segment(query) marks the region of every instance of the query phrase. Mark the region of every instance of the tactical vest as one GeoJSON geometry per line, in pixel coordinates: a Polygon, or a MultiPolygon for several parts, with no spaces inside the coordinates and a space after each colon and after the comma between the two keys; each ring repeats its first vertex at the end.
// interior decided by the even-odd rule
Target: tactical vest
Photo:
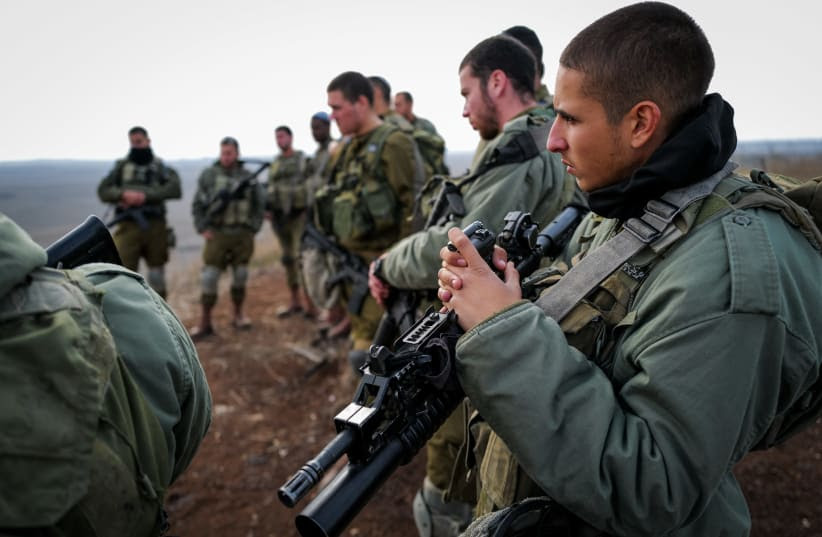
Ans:
{"type": "MultiPolygon", "coordinates": [[[[559,261],[524,281],[522,287],[543,292],[537,303],[558,322],[569,344],[584,354],[613,380],[614,351],[623,334],[636,320],[631,307],[640,287],[667,251],[691,230],[706,222],[725,216],[734,210],[761,207],[776,211],[789,223],[800,230],[812,246],[822,254],[822,235],[808,213],[781,193],[732,174],[733,164],[701,184],[707,186],[702,194],[680,206],[663,199],[649,201],[644,216],[626,221],[622,234],[639,238],[638,250],[632,254],[626,249],[611,245],[619,242],[616,221],[591,215],[579,234],[580,251],[571,260],[572,268],[582,263],[588,253],[602,256],[602,260],[586,263],[588,271],[578,272],[580,283],[563,276],[570,269],[559,261]],[[597,285],[581,285],[581,281],[597,281],[596,270],[605,276],[597,285]],[[628,257],[623,263],[617,256],[624,253],[628,257]]],[[[480,461],[479,476],[482,486],[477,504],[477,515],[484,514],[529,496],[545,495],[519,466],[504,441],[475,416],[471,425],[475,443],[476,460],[480,461]]],[[[818,381],[795,406],[776,418],[756,449],[768,448],[786,439],[815,417],[822,406],[822,381],[818,381]]]]}
{"type": "MultiPolygon", "coordinates": [[[[139,165],[127,159],[119,160],[116,165],[117,170],[115,183],[118,188],[129,189],[143,191],[148,188],[158,185],[162,185],[168,182],[168,170],[160,158],[156,158],[146,165],[139,165]]],[[[165,205],[162,201],[155,203],[146,203],[145,208],[150,209],[145,216],[161,216],[165,214],[165,205]]]]}
{"type": "MultiPolygon", "coordinates": [[[[255,191],[253,187],[257,183],[254,183],[243,189],[239,197],[231,199],[222,212],[213,216],[212,221],[213,227],[218,228],[224,227],[231,228],[245,227],[250,229],[252,225],[252,199],[255,191]]],[[[232,187],[243,180],[249,173],[242,167],[235,168],[230,174],[221,165],[213,166],[214,172],[214,182],[211,192],[218,192],[222,190],[231,191],[232,187]]]]}
{"type": "Polygon", "coordinates": [[[308,205],[308,188],[306,182],[306,159],[303,151],[296,151],[292,156],[288,157],[279,156],[269,168],[269,178],[267,186],[268,194],[268,204],[274,210],[287,215],[294,211],[304,210],[308,205]]]}
{"type": "Polygon", "coordinates": [[[0,492],[0,534],[3,528],[56,528],[58,534],[100,536],[159,536],[163,525],[162,502],[172,467],[160,425],[141,394],[118,353],[100,309],[101,294],[79,272],[38,269],[0,300],[0,431],[0,473],[4,480],[0,492]]]}
{"type": "Polygon", "coordinates": [[[350,139],[340,151],[331,172],[329,184],[318,191],[316,198],[316,216],[318,225],[324,230],[333,234],[344,247],[355,250],[364,243],[375,239],[374,244],[368,245],[373,249],[383,249],[397,240],[401,222],[400,203],[381,165],[382,152],[388,137],[400,129],[384,122],[364,140],[350,139]]]}

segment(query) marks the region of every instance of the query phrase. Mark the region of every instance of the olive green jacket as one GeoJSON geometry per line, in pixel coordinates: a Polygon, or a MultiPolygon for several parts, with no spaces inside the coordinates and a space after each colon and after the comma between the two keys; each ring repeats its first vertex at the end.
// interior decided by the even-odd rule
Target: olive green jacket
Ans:
{"type": "Polygon", "coordinates": [[[125,190],[137,190],[145,193],[146,197],[145,205],[157,208],[164,213],[165,209],[164,201],[168,199],[179,199],[182,194],[180,178],[176,170],[164,164],[161,159],[155,157],[153,161],[146,165],[137,165],[127,159],[121,159],[116,162],[114,167],[98,186],[98,197],[102,202],[117,204],[125,190]]]}
{"type": "MultiPolygon", "coordinates": [[[[467,212],[461,219],[414,233],[390,249],[383,263],[383,274],[387,282],[395,287],[405,289],[430,289],[436,287],[436,275],[440,265],[439,251],[448,242],[447,230],[455,226],[463,227],[478,219],[495,232],[500,232],[506,213],[516,210],[530,212],[534,221],[545,225],[570,201],[573,194],[578,191],[574,179],[566,174],[559,158],[543,148],[537,156],[524,162],[501,165],[490,169],[465,188],[463,199],[467,212]]],[[[518,116],[505,124],[501,133],[485,149],[481,158],[474,169],[478,169],[486,160],[490,159],[494,149],[503,146],[515,136],[527,130],[533,117],[543,117],[540,109],[532,109],[526,114],[518,116]]]]}
{"type": "Polygon", "coordinates": [[[307,157],[302,151],[294,151],[294,153],[288,156],[281,154],[275,158],[269,170],[267,188],[267,205],[270,210],[276,211],[287,215],[294,211],[304,210],[309,202],[308,187],[306,183],[307,173],[306,175],[307,157]]]}
{"type": "MultiPolygon", "coordinates": [[[[459,379],[473,404],[510,449],[524,469],[547,494],[590,523],[615,535],[740,536],[749,534],[750,515],[742,492],[732,473],[734,465],[763,438],[773,422],[818,378],[822,352],[822,256],[777,213],[764,209],[748,209],[705,222],[672,247],[642,282],[616,339],[612,380],[575,348],[569,346],[560,327],[534,304],[521,301],[480,323],[461,338],[457,346],[459,379]]],[[[606,219],[599,227],[590,248],[596,248],[615,232],[618,223],[606,219]]],[[[577,239],[595,220],[590,215],[577,230],[577,239]]],[[[570,244],[569,255],[580,250],[580,244],[570,244]]]]}
{"type": "Polygon", "coordinates": [[[396,223],[389,228],[372,234],[368,236],[347,241],[338,237],[344,246],[353,252],[369,260],[410,233],[411,219],[414,201],[414,186],[417,182],[418,166],[413,139],[406,133],[385,121],[382,125],[361,136],[354,137],[342,147],[332,169],[329,181],[337,186],[349,183],[352,177],[356,177],[359,184],[378,183],[386,183],[392,192],[396,214],[392,217],[396,223]],[[375,140],[384,135],[385,128],[391,130],[386,137],[379,155],[374,155],[375,147],[375,140]]]}
{"type": "Polygon", "coordinates": [[[89,264],[67,272],[45,268],[46,253],[13,222],[0,213],[0,425],[4,435],[0,447],[0,472],[5,486],[0,490],[0,527],[49,528],[57,535],[80,536],[159,535],[161,506],[168,485],[188,466],[210,422],[211,397],[193,346],[185,330],[163,300],[150,289],[140,275],[111,264],[89,264]]]}
{"type": "Polygon", "coordinates": [[[265,207],[265,195],[262,185],[254,178],[236,196],[228,201],[223,210],[209,216],[209,209],[220,191],[231,192],[245,178],[251,173],[240,163],[227,170],[218,162],[203,171],[199,177],[197,190],[192,201],[192,213],[195,229],[200,233],[208,229],[224,232],[243,230],[255,233],[261,229],[265,207]]]}
{"type": "Polygon", "coordinates": [[[438,134],[436,129],[433,123],[429,120],[415,115],[413,120],[411,123],[415,129],[420,129],[436,135],[438,134]]]}

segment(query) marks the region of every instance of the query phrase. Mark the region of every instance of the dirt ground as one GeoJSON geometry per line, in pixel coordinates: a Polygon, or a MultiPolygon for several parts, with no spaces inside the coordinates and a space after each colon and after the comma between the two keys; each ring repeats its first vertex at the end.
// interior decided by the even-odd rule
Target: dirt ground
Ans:
{"type": "MultiPolygon", "coordinates": [[[[170,535],[236,537],[297,536],[293,519],[308,502],[303,501],[294,509],[285,508],[277,498],[277,489],[306,461],[315,455],[334,435],[332,417],[352,398],[354,385],[346,369],[347,344],[340,340],[311,345],[317,331],[314,321],[299,317],[278,319],[274,312],[286,299],[283,274],[279,268],[255,268],[248,289],[248,314],[256,323],[251,331],[236,331],[230,328],[229,306],[223,281],[221,300],[215,311],[218,336],[196,344],[215,399],[212,426],[190,469],[170,490],[166,504],[172,526],[170,535]],[[313,362],[317,358],[325,361],[320,365],[313,362]]],[[[817,424],[778,448],[748,456],[735,470],[743,485],[753,516],[753,536],[822,536],[822,502],[818,501],[822,476],[822,422],[817,424]]],[[[424,453],[419,454],[409,465],[400,468],[342,534],[353,537],[381,536],[414,537],[416,533],[409,505],[424,473],[424,453]]],[[[181,283],[170,302],[187,325],[195,324],[198,312],[196,275],[181,283]]]]}

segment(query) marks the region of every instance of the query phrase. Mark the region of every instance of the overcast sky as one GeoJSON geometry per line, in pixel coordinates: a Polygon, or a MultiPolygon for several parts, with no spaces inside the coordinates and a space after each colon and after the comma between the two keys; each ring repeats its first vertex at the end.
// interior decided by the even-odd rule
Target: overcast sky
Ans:
{"type": "MultiPolygon", "coordinates": [[[[125,2],[118,0],[0,0],[0,161],[40,158],[114,159],[127,153],[127,129],[136,124],[147,127],[156,153],[165,158],[189,158],[217,156],[219,139],[227,134],[238,137],[243,155],[274,155],[274,128],[282,123],[293,127],[297,149],[315,150],[308,127],[310,114],[327,108],[325,87],[334,76],[347,69],[385,76],[394,91],[407,90],[414,94],[416,114],[433,120],[451,150],[472,150],[478,137],[461,114],[457,67],[464,54],[477,42],[512,25],[525,24],[536,30],[545,48],[546,82],[552,90],[559,53],[575,33],[598,17],[629,2],[597,0],[566,2],[459,0],[340,0],[330,1],[232,0],[150,0],[125,2]]],[[[701,24],[712,43],[718,65],[711,90],[720,92],[734,107],[740,140],[821,138],[822,109],[819,105],[820,46],[816,3],[796,0],[760,1],[683,0],[676,3],[701,24]]]]}

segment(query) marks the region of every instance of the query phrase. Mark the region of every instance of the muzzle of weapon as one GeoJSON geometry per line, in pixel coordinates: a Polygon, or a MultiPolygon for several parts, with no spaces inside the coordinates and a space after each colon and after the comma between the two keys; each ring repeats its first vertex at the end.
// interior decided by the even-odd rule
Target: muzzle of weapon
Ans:
{"type": "Polygon", "coordinates": [[[105,262],[117,264],[122,264],[118,251],[105,223],[94,215],[89,215],[84,222],[46,248],[47,256],[47,267],[68,269],[92,262],[105,262]]]}
{"type": "Polygon", "coordinates": [[[426,402],[426,410],[418,414],[400,433],[393,437],[365,463],[349,463],[334,478],[305,508],[295,519],[296,528],[302,537],[338,537],[368,502],[373,495],[400,465],[407,464],[465,397],[460,391],[446,390],[426,402]]]}

